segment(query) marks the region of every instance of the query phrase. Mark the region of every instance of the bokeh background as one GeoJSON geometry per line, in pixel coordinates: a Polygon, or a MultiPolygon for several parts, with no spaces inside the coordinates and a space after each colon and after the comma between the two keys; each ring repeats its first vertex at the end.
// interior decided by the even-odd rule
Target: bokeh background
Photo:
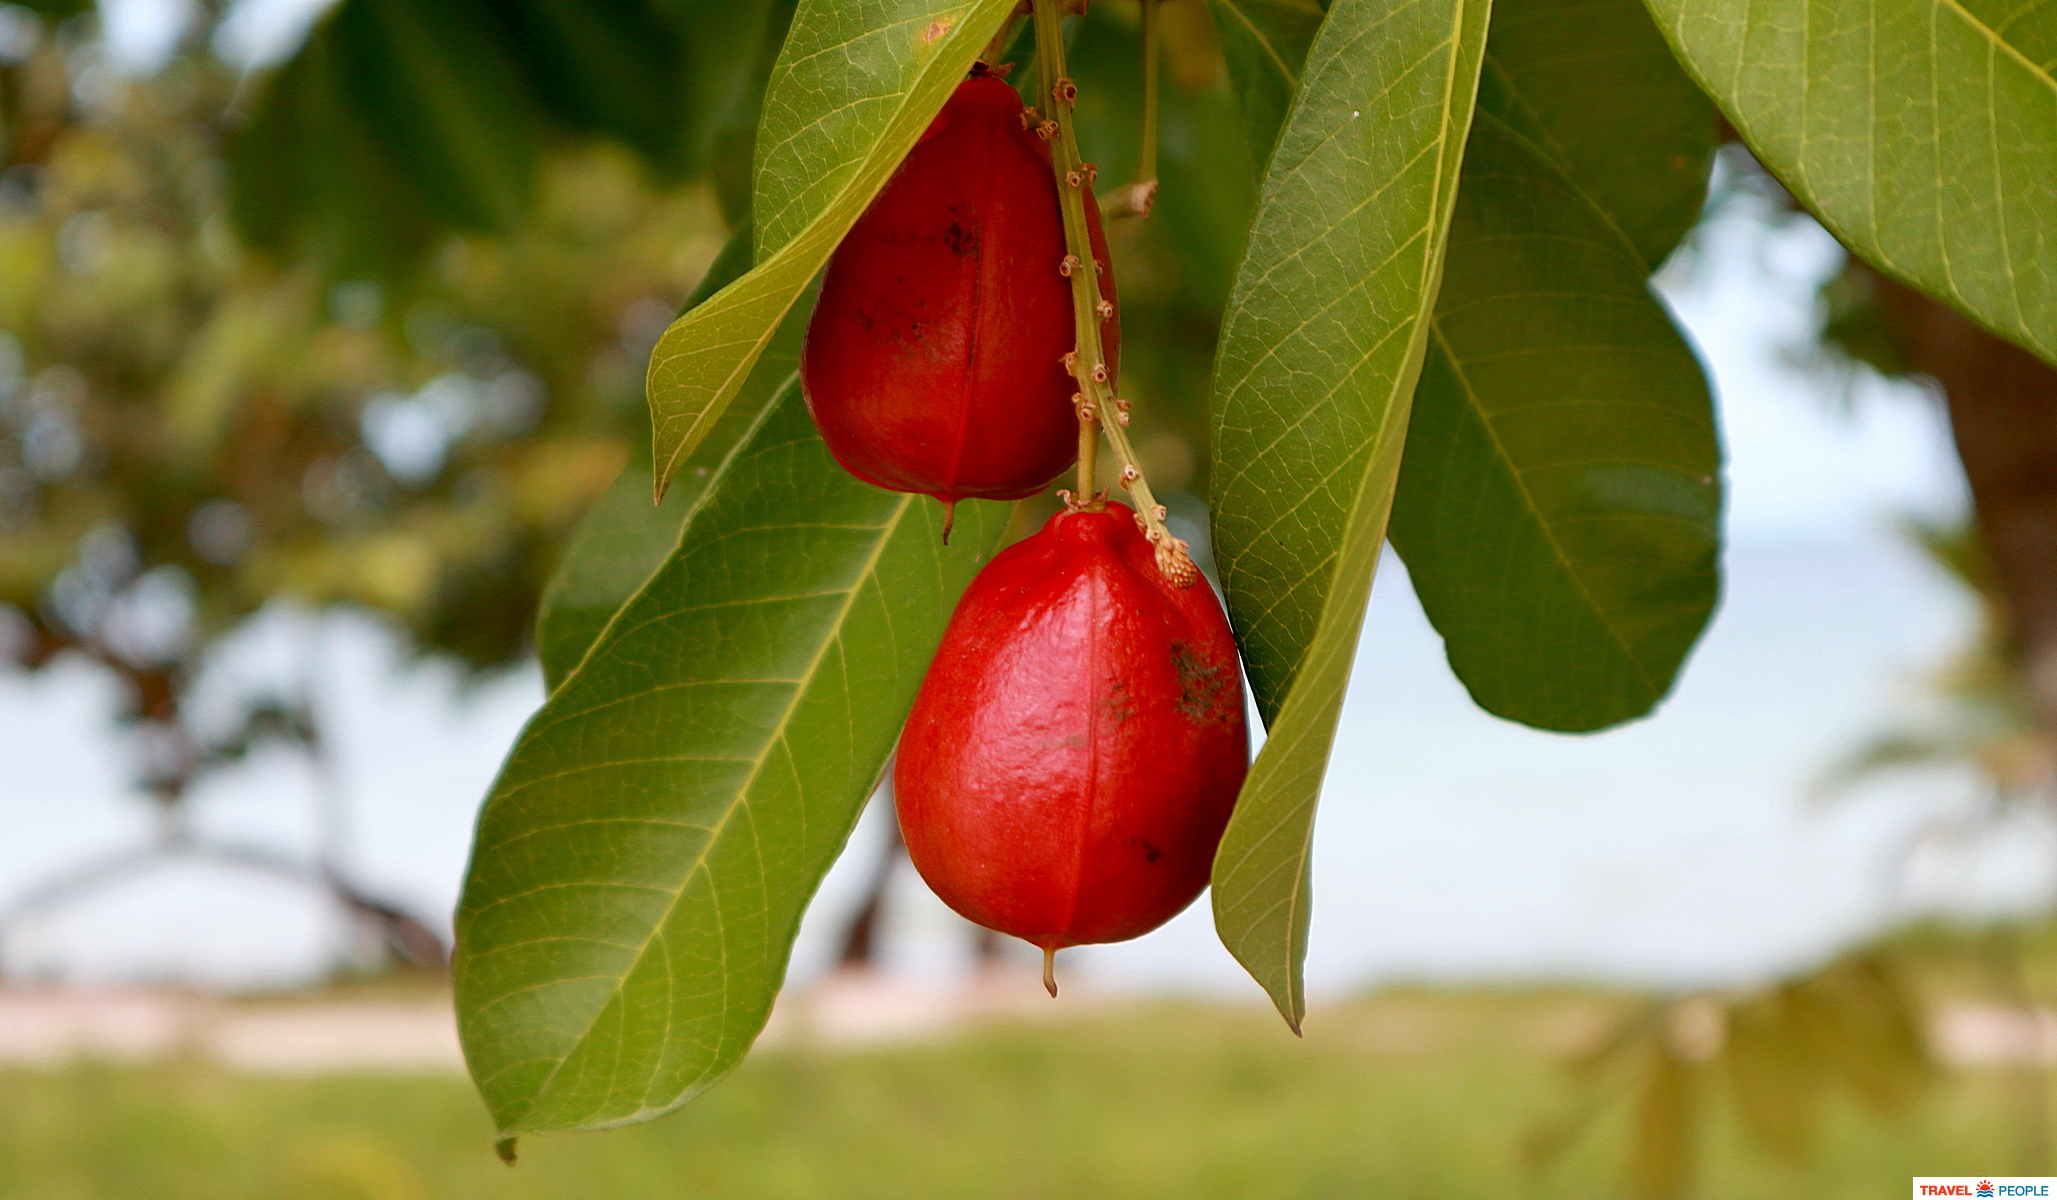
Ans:
{"type": "MultiPolygon", "coordinates": [[[[346,61],[349,33],[405,28],[404,10],[355,0],[112,0],[0,7],[0,1031],[0,1198],[557,1196],[1874,1196],[1915,1175],[2052,1171],[2056,857],[2047,748],[2021,711],[1967,527],[1966,493],[1934,384],[1891,369],[1862,272],[1733,145],[1722,150],[1702,225],[1655,281],[1714,376],[1729,467],[1725,598],[1673,695],[1646,721],[1588,737],[1539,734],[1478,712],[1453,677],[1393,555],[1381,567],[1319,819],[1307,1041],[1294,1043],[1214,937],[1204,904],[1136,943],[1065,952],[1065,998],[1043,1000],[1027,949],[983,942],[891,857],[886,805],[874,804],[810,913],[767,1048],[706,1099],[646,1130],[541,1141],[511,1174],[491,1158],[488,1123],[460,1074],[438,968],[479,798],[542,690],[528,631],[564,539],[641,443],[643,361],[736,221],[733,120],[698,114],[684,149],[589,97],[538,101],[527,173],[422,211],[321,89],[318,51],[346,61]]],[[[1206,376],[1249,197],[1247,160],[1202,6],[1171,2],[1160,210],[1113,227],[1140,450],[1188,536],[1204,536],[1206,376]]],[[[1134,5],[1104,0],[1078,41],[1085,140],[1108,178],[1133,157],[1134,5]]]]}

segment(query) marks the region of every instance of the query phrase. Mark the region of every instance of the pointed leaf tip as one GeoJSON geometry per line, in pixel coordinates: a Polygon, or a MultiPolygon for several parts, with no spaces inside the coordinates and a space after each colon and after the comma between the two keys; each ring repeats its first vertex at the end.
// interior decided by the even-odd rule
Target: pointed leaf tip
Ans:
{"type": "Polygon", "coordinates": [[[767,86],[753,203],[754,267],[686,313],[663,334],[651,356],[647,377],[655,474],[661,482],[691,452],[740,387],[783,316],[903,159],[1014,5],[1014,0],[974,0],[968,5],[926,0],[803,0],[767,86]],[[907,26],[937,31],[933,44],[876,35],[907,26]]]}
{"type": "Polygon", "coordinates": [[[1336,0],[1316,34],[1270,161],[1216,355],[1213,431],[1215,548],[1237,638],[1269,736],[1243,787],[1213,867],[1213,908],[1221,940],[1273,999],[1290,1025],[1303,1016],[1313,817],[1386,527],[1476,87],[1489,9],[1487,0],[1429,0],[1394,7],[1377,0],[1336,0]]]}

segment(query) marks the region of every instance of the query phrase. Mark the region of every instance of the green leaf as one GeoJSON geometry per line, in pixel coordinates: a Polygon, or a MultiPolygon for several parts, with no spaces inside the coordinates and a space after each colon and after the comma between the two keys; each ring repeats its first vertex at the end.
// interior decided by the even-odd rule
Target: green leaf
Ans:
{"type": "Polygon", "coordinates": [[[932,0],[802,0],[768,85],[758,135],[754,215],[758,240],[757,265],[751,272],[675,322],[659,341],[650,363],[648,381],[657,482],[660,490],[730,402],[786,311],[897,167],[1014,5],[1014,0],[973,0],[939,6],[932,0]]]}
{"type": "Polygon", "coordinates": [[[1650,270],[1655,270],[1699,219],[1719,130],[1718,111],[1676,61],[1640,0],[1513,0],[1494,8],[1477,107],[1538,150],[1636,249],[1650,270]]]}
{"type": "Polygon", "coordinates": [[[1243,116],[1251,154],[1260,166],[1267,162],[1296,91],[1308,51],[1327,11],[1324,0],[1208,0],[1243,116]]]}
{"type": "MultiPolygon", "coordinates": [[[[581,521],[541,599],[537,630],[537,648],[548,690],[553,690],[576,667],[610,619],[675,548],[681,531],[715,482],[721,479],[767,407],[794,377],[812,300],[805,297],[789,312],[737,398],[680,471],[677,484],[655,505],[651,499],[652,480],[647,470],[627,467],[581,521]]],[[[748,224],[732,236],[686,303],[688,309],[746,271],[752,246],[748,224]]]]}
{"type": "Polygon", "coordinates": [[[1885,5],[1866,0],[1647,0],[1682,61],[1716,100],[1757,157],[1849,248],[1877,268],[1950,304],[1998,334],[2057,363],[2057,74],[2057,3],[2048,0],[1911,0],[1885,5]]]}
{"type": "Polygon", "coordinates": [[[1308,54],[1304,79],[1270,162],[1218,352],[1213,438],[1215,547],[1238,638],[1269,737],[1248,778],[1215,863],[1213,900],[1218,931],[1296,1029],[1305,1005],[1301,973],[1308,923],[1308,860],[1313,814],[1384,533],[1475,93],[1488,16],[1485,0],[1337,0],[1308,54]]]}
{"type": "Polygon", "coordinates": [[[277,253],[318,257],[334,274],[374,273],[401,278],[420,270],[426,247],[442,232],[505,232],[527,211],[537,187],[536,162],[569,135],[620,142],[638,152],[660,180],[672,181],[727,167],[713,153],[732,146],[744,162],[756,108],[791,0],[620,0],[599,6],[583,0],[343,0],[262,87],[247,124],[233,134],[232,174],[238,227],[254,244],[277,253]]]}
{"type": "MultiPolygon", "coordinates": [[[[649,473],[632,465],[622,471],[604,495],[581,520],[540,600],[536,642],[547,691],[554,691],[577,666],[619,609],[666,559],[677,543],[680,531],[706,490],[704,486],[674,488],[658,503],[652,504],[649,473]]],[[[722,449],[732,451],[740,444],[732,438],[722,449]]],[[[703,444],[703,450],[722,440],[717,436],[703,444]]],[[[739,403],[730,412],[745,408],[739,403]]]]}
{"type": "Polygon", "coordinates": [[[1812,1150],[1816,1134],[1842,1093],[1883,1117],[1914,1103],[1934,1076],[1922,1035],[1922,1010],[1888,957],[1873,949],[1862,951],[1756,994],[1728,1002],[1723,1023],[1727,1031],[1716,1065],[1725,1066],[1731,1096],[1744,1128],[1778,1156],[1800,1163],[1812,1150]]]}
{"type": "Polygon", "coordinates": [[[1451,665],[1484,709],[1549,730],[1589,731],[1645,714],[1665,693],[1712,612],[1719,586],[1720,449],[1707,387],[1696,357],[1644,283],[1648,269],[1690,225],[1713,143],[1714,115],[1689,79],[1680,74],[1637,0],[1510,0],[1495,10],[1426,364],[1416,394],[1390,530],[1428,615],[1445,640],[1451,665]]]}
{"type": "Polygon", "coordinates": [[[411,78],[432,63],[439,38],[427,38],[411,19],[388,23],[386,10],[372,0],[354,0],[329,14],[299,53],[265,80],[248,123],[232,133],[229,148],[233,213],[238,229],[250,243],[279,257],[320,259],[334,274],[401,277],[419,269],[428,243],[442,228],[486,229],[522,208],[529,167],[523,150],[489,134],[473,137],[465,132],[484,122],[515,130],[529,116],[504,73],[496,70],[498,40],[491,29],[445,11],[428,22],[441,31],[458,28],[482,61],[454,69],[469,82],[454,84],[451,73],[431,67],[426,73],[441,89],[411,78]],[[408,104],[437,89],[453,93],[458,104],[408,127],[408,104]],[[463,160],[487,164],[450,186],[447,192],[438,189],[463,160]],[[474,144],[470,157],[442,151],[445,136],[474,144]],[[491,112],[483,117],[465,97],[477,97],[491,112]],[[396,123],[405,134],[397,145],[390,137],[396,123]],[[385,81],[366,93],[366,80],[385,81]]]}
{"type": "Polygon", "coordinates": [[[690,158],[704,161],[724,216],[735,226],[748,216],[751,200],[751,173],[759,117],[770,74],[789,30],[796,5],[795,0],[768,0],[750,42],[738,35],[710,36],[698,13],[717,5],[718,0],[702,0],[694,5],[694,36],[687,72],[690,99],[697,110],[710,114],[710,124],[687,145],[690,158]],[[723,68],[731,63],[748,63],[747,72],[723,68]]]}
{"type": "Polygon", "coordinates": [[[723,4],[698,6],[696,24],[668,12],[655,0],[620,0],[596,5],[587,0],[501,0],[496,6],[515,61],[540,105],[565,127],[580,134],[614,138],[634,148],[661,173],[675,177],[686,156],[687,141],[709,124],[688,97],[687,85],[710,73],[723,85],[747,74],[748,49],[739,55],[729,41],[750,47],[753,34],[762,28],[765,0],[728,0],[723,4]],[[724,51],[719,61],[707,61],[701,42],[714,41],[724,51]]]}
{"type": "Polygon", "coordinates": [[[483,808],[461,906],[453,981],[467,1061],[505,1138],[547,1130],[603,1128],[650,1119],[682,1105],[735,1066],[767,1019],[804,906],[842,846],[881,770],[956,598],[1005,528],[1009,505],[967,502],[950,547],[940,545],[941,508],[925,498],[871,488],[841,471],[818,438],[796,387],[789,386],[704,498],[671,557],[628,603],[524,730],[483,808]]]}
{"type": "Polygon", "coordinates": [[[529,127],[539,116],[511,60],[509,43],[493,14],[478,0],[425,4],[405,0],[348,0],[333,13],[316,36],[328,41],[339,66],[336,81],[354,112],[405,173],[433,213],[456,228],[498,233],[512,227],[526,209],[539,148],[529,127]]]}

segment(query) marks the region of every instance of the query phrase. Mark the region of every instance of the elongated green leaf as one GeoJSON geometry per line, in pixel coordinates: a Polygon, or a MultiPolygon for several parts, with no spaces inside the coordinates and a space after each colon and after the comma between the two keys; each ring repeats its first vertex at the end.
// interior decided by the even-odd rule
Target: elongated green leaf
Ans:
{"type": "MultiPolygon", "coordinates": [[[[581,661],[614,615],[668,557],[687,518],[707,489],[688,485],[671,489],[660,502],[652,504],[650,474],[632,464],[625,468],[581,520],[541,598],[535,641],[547,691],[554,691],[581,661]]],[[[722,442],[718,434],[703,442],[703,451],[722,442]]],[[[733,439],[723,449],[734,450],[740,443],[733,439]]],[[[731,415],[747,408],[738,402],[731,415]]]]}
{"type": "MultiPolygon", "coordinates": [[[[710,79],[719,84],[725,77],[715,66],[726,57],[741,56],[744,46],[741,39],[695,39],[695,61],[687,66],[688,78],[706,110],[720,114],[697,143],[709,164],[709,176],[724,215],[735,226],[747,218],[751,203],[751,178],[759,115],[773,66],[788,34],[797,0],[768,0],[747,71],[731,74],[732,90],[701,82],[710,79]]],[[[698,8],[715,0],[698,0],[693,15],[696,20],[698,8]]]]}
{"type": "Polygon", "coordinates": [[[747,164],[748,135],[764,85],[792,0],[457,0],[343,0],[315,26],[305,44],[258,89],[248,123],[234,132],[231,166],[237,224],[249,241],[275,253],[316,257],[337,274],[375,272],[403,278],[420,271],[434,237],[451,230],[504,231],[527,210],[537,182],[536,159],[572,137],[615,141],[636,150],[660,180],[727,174],[715,150],[733,145],[747,164]]]}
{"type": "Polygon", "coordinates": [[[1208,0],[1244,119],[1251,154],[1260,167],[1267,161],[1296,92],[1308,50],[1326,14],[1326,0],[1208,0]]]}
{"type": "Polygon", "coordinates": [[[322,20],[298,55],[274,72],[260,91],[250,122],[235,132],[230,155],[236,224],[252,243],[276,254],[319,258],[339,272],[403,275],[419,268],[423,249],[439,230],[502,231],[519,219],[529,200],[538,148],[534,130],[540,115],[512,61],[504,32],[490,10],[472,0],[446,5],[417,5],[394,0],[347,0],[322,20]]]}
{"type": "Polygon", "coordinates": [[[1645,285],[1647,271],[1691,222],[1714,137],[1714,115],[1691,81],[1680,74],[1638,0],[1506,0],[1494,12],[1472,136],[1468,144],[1426,365],[1416,395],[1390,530],[1428,615],[1445,639],[1451,664],[1481,706],[1504,717],[1555,730],[1589,731],[1645,714],[1664,694],[1712,611],[1718,590],[1719,442],[1700,364],[1645,285]]]}
{"type": "Polygon", "coordinates": [[[1383,537],[1476,88],[1488,16],[1486,0],[1336,0],[1310,51],[1301,87],[1272,156],[1220,344],[1216,372],[1214,524],[1216,552],[1241,648],[1270,735],[1248,778],[1215,863],[1213,900],[1218,932],[1295,1027],[1305,1011],[1301,973],[1308,923],[1308,854],[1315,806],[1383,537]]]}
{"type": "Polygon", "coordinates": [[[1717,101],[1760,160],[1849,248],[1883,271],[1935,296],[1989,328],[2057,364],[2057,28],[2057,1],[2032,0],[1647,0],[1682,61],[1717,101]]]}
{"type": "MultiPolygon", "coordinates": [[[[692,48],[692,39],[677,37],[674,25],[648,0],[629,0],[597,5],[581,0],[498,0],[498,23],[507,30],[511,53],[543,103],[568,126],[579,131],[617,136],[661,167],[671,167],[677,158],[680,125],[692,125],[681,99],[679,60],[692,48]]],[[[741,15],[762,6],[765,0],[731,0],[723,9],[741,15]]],[[[463,55],[459,47],[443,47],[452,59],[463,55]]],[[[745,27],[755,23],[745,19],[732,24],[745,27]]]]}
{"type": "MultiPolygon", "coordinates": [[[[627,467],[581,522],[541,599],[537,630],[537,648],[547,688],[553,691],[581,660],[612,617],[675,548],[683,527],[727,470],[768,406],[793,377],[812,299],[804,295],[782,322],[737,398],[682,467],[675,484],[656,505],[651,502],[652,480],[647,470],[627,467]]],[[[747,270],[751,236],[747,225],[733,236],[686,304],[689,309],[747,270]]]]}
{"type": "Polygon", "coordinates": [[[787,310],[905,156],[1013,6],[1013,0],[971,0],[939,5],[933,0],[802,0],[767,88],[757,144],[758,166],[753,208],[758,244],[755,269],[675,322],[659,341],[650,363],[648,379],[657,483],[660,490],[729,403],[787,310]]]}
{"type": "Polygon", "coordinates": [[[684,1103],[735,1066],[767,1018],[805,902],[840,849],[879,774],[955,600],[1005,527],[1008,505],[967,502],[950,547],[940,545],[940,508],[927,498],[873,489],[842,472],[818,438],[796,388],[789,386],[700,505],[673,555],[629,602],[525,729],[483,808],[460,910],[454,976],[466,1058],[504,1137],[535,1131],[613,1126],[653,1118],[684,1103]]]}

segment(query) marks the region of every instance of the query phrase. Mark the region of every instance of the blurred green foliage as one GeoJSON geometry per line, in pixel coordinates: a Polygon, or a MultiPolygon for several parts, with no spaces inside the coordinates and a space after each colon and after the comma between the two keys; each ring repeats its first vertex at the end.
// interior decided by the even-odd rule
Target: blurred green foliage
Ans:
{"type": "Polygon", "coordinates": [[[0,324],[0,654],[35,667],[68,650],[88,655],[129,682],[130,716],[154,724],[176,750],[146,767],[146,784],[169,799],[210,754],[180,715],[181,696],[215,642],[272,602],[370,607],[408,632],[417,647],[481,670],[517,662],[527,650],[537,597],[573,524],[626,461],[640,427],[642,358],[721,245],[726,226],[707,187],[661,189],[629,153],[600,144],[566,148],[537,162],[534,196],[519,227],[490,240],[443,236],[410,279],[336,278],[320,263],[255,256],[236,235],[225,139],[249,85],[193,40],[149,78],[123,77],[105,65],[90,17],[43,27],[14,61],[0,63],[0,324]]]}
{"type": "Polygon", "coordinates": [[[1755,1148],[1794,1165],[1810,1163],[1820,1147],[1823,1129],[1850,1104],[1877,1119],[1905,1116],[1936,1076],[1922,1026],[1924,1012],[1898,958],[1874,949],[1855,953],[1755,992],[1697,994],[1653,1000],[1626,1014],[1606,1040],[1574,1061],[1572,1073],[1586,1092],[1581,1102],[1537,1131],[1529,1146],[1536,1161],[1548,1162],[1578,1143],[1602,1114],[1624,1113],[1629,1123],[1625,1181],[1636,1200],[1673,1200],[1705,1193],[1706,1169],[1702,1160],[1711,1131],[1732,1120],[1755,1148]]]}
{"type": "Polygon", "coordinates": [[[661,186],[712,177],[732,219],[741,216],[763,76],[791,18],[791,0],[619,0],[599,5],[580,0],[344,0],[318,22],[306,45],[264,80],[249,104],[250,120],[236,129],[231,157],[237,223],[249,242],[287,261],[316,261],[333,274],[410,278],[428,266],[441,233],[507,234],[521,227],[548,194],[548,158],[570,144],[599,139],[630,149],[661,186]]]}

